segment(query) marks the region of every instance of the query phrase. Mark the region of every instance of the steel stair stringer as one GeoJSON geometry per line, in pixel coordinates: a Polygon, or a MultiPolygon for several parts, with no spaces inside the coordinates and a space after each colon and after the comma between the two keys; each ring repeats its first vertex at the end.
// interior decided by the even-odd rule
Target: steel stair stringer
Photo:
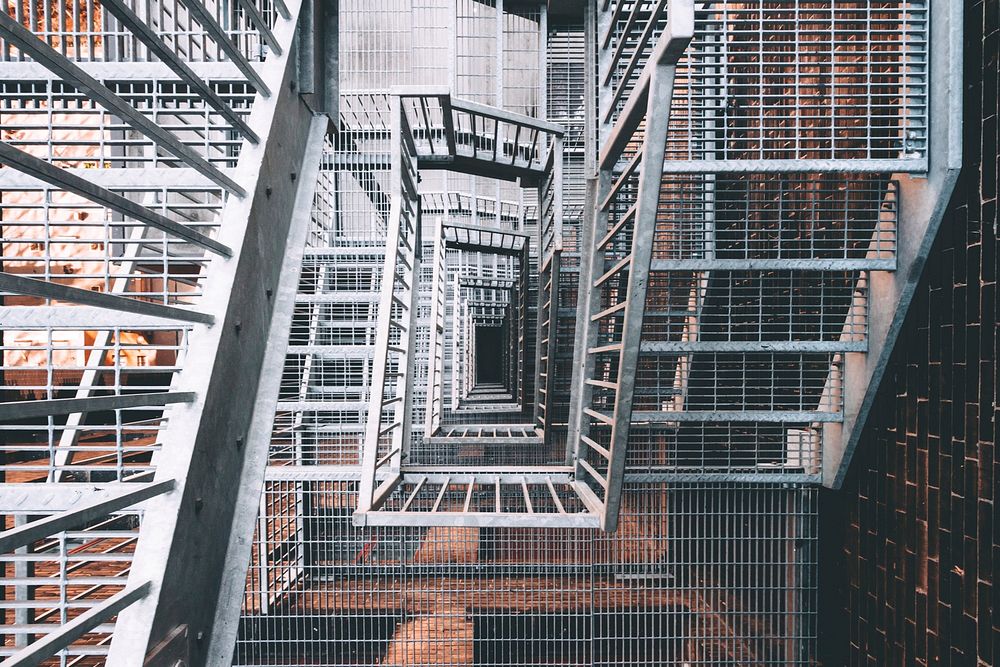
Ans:
{"type": "Polygon", "coordinates": [[[843,422],[823,424],[822,483],[837,490],[843,484],[854,452],[858,444],[932,246],[945,213],[962,164],[962,88],[963,12],[962,3],[932,0],[930,4],[930,24],[933,35],[927,68],[930,83],[928,168],[926,174],[897,173],[892,176],[899,183],[898,243],[895,272],[873,272],[869,284],[870,315],[868,352],[847,353],[844,365],[843,422]]]}
{"type": "MultiPolygon", "coordinates": [[[[219,239],[234,249],[233,256],[212,266],[202,303],[215,317],[215,323],[194,328],[185,365],[177,380],[178,387],[198,395],[196,401],[169,412],[170,420],[154,462],[157,480],[176,480],[174,490],[147,503],[129,581],[150,583],[149,594],[120,613],[107,665],[157,664],[156,660],[179,659],[190,665],[205,664],[217,597],[245,459],[247,438],[269,338],[274,291],[278,283],[298,190],[313,187],[303,178],[305,153],[315,134],[314,115],[292,85],[297,75],[295,49],[287,48],[280,55],[273,51],[258,73],[273,93],[269,98],[259,97],[247,122],[261,137],[257,145],[245,142],[234,176],[249,194],[244,199],[231,198],[223,209],[219,239]]],[[[274,25],[274,33],[279,42],[291,46],[301,3],[289,2],[290,16],[274,25]]]]}
{"type": "Polygon", "coordinates": [[[602,529],[615,531],[623,484],[633,396],[659,200],[676,65],[694,34],[694,5],[688,0],[669,2],[668,22],[614,126],[601,147],[597,182],[588,187],[588,218],[584,220],[583,258],[581,265],[577,328],[579,344],[575,350],[567,448],[574,466],[577,489],[599,510],[602,529]],[[620,189],[611,173],[641,122],[645,121],[642,144],[632,165],[618,177],[621,182],[637,167],[639,183],[632,209],[613,225],[604,204],[620,189]],[[626,293],[621,301],[610,307],[601,304],[600,285],[625,269],[628,273],[626,293]],[[629,256],[607,269],[603,248],[610,249],[613,240],[632,221],[629,256]],[[600,320],[623,311],[625,315],[617,343],[599,344],[600,320]],[[617,353],[616,379],[597,377],[596,355],[617,353]],[[610,414],[592,408],[595,388],[614,391],[613,408],[610,414]],[[609,442],[604,447],[590,436],[595,419],[599,427],[611,427],[609,442]],[[603,461],[595,466],[587,461],[591,453],[603,461]]]}
{"type": "Polygon", "coordinates": [[[253,542],[254,528],[258,516],[272,436],[272,428],[289,341],[306,240],[312,223],[313,199],[329,121],[323,115],[313,119],[302,169],[286,248],[277,287],[274,291],[274,306],[260,381],[257,389],[253,415],[246,441],[246,454],[233,518],[211,634],[209,638],[208,664],[230,665],[236,643],[253,542]]]}

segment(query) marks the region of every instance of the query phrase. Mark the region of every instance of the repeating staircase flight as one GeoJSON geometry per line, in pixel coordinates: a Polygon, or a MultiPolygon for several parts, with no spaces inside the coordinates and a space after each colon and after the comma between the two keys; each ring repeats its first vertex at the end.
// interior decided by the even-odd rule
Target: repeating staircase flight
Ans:
{"type": "MultiPolygon", "coordinates": [[[[767,20],[794,30],[764,30],[758,4],[725,0],[597,0],[581,12],[597,28],[586,48],[597,82],[581,94],[590,149],[567,160],[576,128],[459,98],[448,86],[395,87],[357,107],[326,70],[338,48],[336,4],[280,0],[105,0],[80,4],[73,20],[39,14],[35,3],[14,3],[0,15],[4,131],[0,145],[0,328],[4,333],[0,412],[0,562],[4,569],[4,666],[88,658],[114,665],[229,663],[248,574],[256,566],[274,591],[293,586],[297,572],[266,569],[273,552],[252,549],[254,533],[302,537],[298,523],[268,523],[265,503],[302,508],[304,493],[261,494],[267,484],[358,484],[348,511],[357,526],[446,526],[616,530],[628,482],[840,485],[960,167],[960,10],[946,0],[902,0],[842,9],[837,3],[775,2],[767,20]],[[432,186],[454,176],[516,184],[518,202],[432,186]],[[583,163],[586,197],[579,226],[567,224],[571,164],[583,163]]],[[[256,600],[263,615],[278,597],[256,600]]]]}

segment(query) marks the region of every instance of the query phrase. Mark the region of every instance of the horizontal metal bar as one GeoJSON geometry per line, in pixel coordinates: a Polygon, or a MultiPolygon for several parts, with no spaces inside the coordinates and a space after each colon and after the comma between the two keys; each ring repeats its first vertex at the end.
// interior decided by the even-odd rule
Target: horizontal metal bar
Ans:
{"type": "Polygon", "coordinates": [[[113,498],[123,491],[135,487],[135,483],[112,482],[105,484],[73,483],[0,483],[0,508],[4,513],[17,514],[46,514],[65,511],[82,504],[113,498]]]}
{"type": "Polygon", "coordinates": [[[49,69],[68,84],[85,93],[93,100],[165,149],[216,183],[241,197],[246,196],[246,191],[207,160],[181,141],[178,137],[146,116],[107,87],[89,75],[71,60],[57,51],[5,12],[0,12],[0,34],[21,51],[49,69]]]}
{"type": "Polygon", "coordinates": [[[625,483],[653,483],[657,482],[672,483],[717,483],[724,484],[728,483],[781,484],[817,484],[821,482],[822,474],[802,473],[785,471],[776,465],[773,472],[690,472],[665,470],[648,472],[626,472],[624,479],[625,483]]]}
{"type": "Polygon", "coordinates": [[[775,159],[745,160],[665,160],[663,170],[665,174],[700,173],[740,173],[749,172],[762,173],[785,172],[844,172],[887,173],[922,173],[928,171],[928,161],[926,157],[916,157],[903,159],[775,159]]]}
{"type": "Polygon", "coordinates": [[[17,420],[39,417],[141,407],[158,407],[170,404],[194,402],[196,394],[192,392],[159,392],[153,393],[131,394],[58,399],[16,401],[0,403],[0,420],[17,420]]]}
{"type": "Polygon", "coordinates": [[[842,413],[827,411],[798,411],[734,410],[722,411],[693,410],[689,411],[632,411],[631,423],[657,423],[668,424],[678,422],[742,422],[793,423],[838,422],[843,421],[842,413]]]}
{"type": "Polygon", "coordinates": [[[262,79],[231,40],[226,32],[211,15],[205,6],[202,0],[179,0],[187,8],[192,18],[199,23],[217,45],[264,97],[271,97],[271,92],[262,79]]]}
{"type": "MultiPolygon", "coordinates": [[[[111,61],[74,61],[76,65],[93,78],[107,82],[112,81],[162,81],[167,82],[179,80],[178,75],[168,64],[158,61],[135,61],[131,62],[111,61]]],[[[243,76],[238,69],[229,61],[193,61],[184,63],[198,78],[207,81],[232,82],[237,81],[242,82],[243,76]]],[[[31,81],[59,81],[58,77],[42,64],[32,61],[8,62],[2,64],[5,78],[24,82],[31,81]]]]}
{"type": "Polygon", "coordinates": [[[859,341],[684,341],[653,341],[645,340],[640,343],[640,351],[648,353],[663,353],[730,352],[763,353],[836,352],[863,352],[867,350],[867,342],[863,340],[859,341]]]}
{"type": "Polygon", "coordinates": [[[560,136],[565,134],[565,127],[559,124],[521,114],[459,98],[450,97],[451,108],[455,111],[465,112],[511,124],[530,128],[560,136]]]}
{"type": "Polygon", "coordinates": [[[259,136],[214,91],[203,78],[198,75],[151,29],[141,20],[123,0],[102,0],[102,5],[142,42],[180,78],[187,82],[205,101],[254,144],[259,143],[259,136]]]}
{"type": "MultiPolygon", "coordinates": [[[[374,352],[374,345],[290,345],[288,348],[288,354],[306,354],[328,356],[343,356],[355,358],[371,356],[374,352]]],[[[365,324],[354,325],[363,328],[365,324]]]]}
{"type": "Polygon", "coordinates": [[[162,215],[73,173],[66,171],[15,147],[6,142],[0,141],[0,162],[56,187],[79,195],[89,200],[102,205],[137,221],[191,242],[227,258],[232,256],[232,251],[225,245],[186,226],[162,215]]]}
{"type": "Polygon", "coordinates": [[[33,521],[0,533],[0,553],[6,554],[16,549],[66,530],[74,529],[91,521],[103,518],[118,511],[131,507],[150,498],[169,492],[176,486],[173,479],[156,482],[124,485],[133,488],[109,498],[98,499],[77,507],[33,521]]]}
{"type": "MultiPolygon", "coordinates": [[[[313,411],[358,411],[367,410],[371,404],[363,401],[323,401],[319,400],[311,401],[278,401],[276,409],[280,411],[304,412],[313,411]]],[[[358,387],[359,392],[364,388],[358,387]]]]}
{"type": "Polygon", "coordinates": [[[179,325],[177,319],[144,314],[128,313],[113,309],[90,306],[74,306],[70,307],[50,306],[0,306],[0,329],[25,329],[52,328],[89,330],[100,329],[176,329],[179,325]]]}
{"type": "Polygon", "coordinates": [[[340,291],[335,293],[301,294],[296,294],[295,303],[378,303],[380,296],[378,292],[350,292],[340,291]]]}
{"type": "Polygon", "coordinates": [[[450,475],[456,480],[461,479],[465,480],[470,476],[511,476],[516,478],[525,477],[530,479],[550,477],[554,479],[560,476],[567,476],[572,474],[574,467],[565,465],[537,466],[489,466],[454,464],[442,464],[438,465],[404,465],[401,470],[405,474],[426,476],[433,478],[437,475],[450,475]]]}
{"type": "Polygon", "coordinates": [[[151,585],[148,581],[136,586],[127,588],[113,595],[64,624],[56,627],[42,638],[32,643],[0,663],[0,667],[34,667],[49,659],[81,637],[115,616],[121,611],[148,594],[151,585]]]}
{"type": "Polygon", "coordinates": [[[498,228],[454,222],[449,222],[442,225],[442,233],[446,233],[450,230],[459,230],[480,234],[488,234],[493,236],[508,237],[512,238],[512,243],[516,241],[522,244],[530,241],[531,234],[498,228]]]}
{"type": "MultiPolygon", "coordinates": [[[[209,314],[177,307],[129,298],[103,292],[98,292],[0,271],[0,291],[18,295],[30,296],[74,303],[101,309],[105,311],[119,311],[137,316],[156,318],[162,321],[200,323],[210,325],[214,323],[215,317],[209,314]]],[[[0,327],[14,329],[18,322],[4,319],[0,321],[0,327]]],[[[51,307],[51,311],[64,310],[76,310],[80,307],[51,307]]],[[[5,307],[3,311],[13,311],[20,307],[5,307]]],[[[68,315],[66,319],[75,318],[77,315],[68,315]]],[[[45,312],[38,313],[40,317],[45,316],[45,312]]],[[[127,317],[123,317],[121,322],[127,322],[127,317]]]]}
{"type": "MultiPolygon", "coordinates": [[[[643,467],[643,472],[626,472],[623,481],[636,483],[649,482],[721,482],[796,483],[819,483],[820,475],[786,471],[776,466],[765,472],[685,472],[681,470],[653,470],[643,467]]],[[[429,483],[437,484],[448,478],[454,484],[466,485],[473,483],[494,484],[499,474],[502,484],[514,484],[524,477],[531,483],[545,483],[547,479],[557,484],[571,484],[574,480],[572,466],[553,466],[551,470],[515,468],[503,473],[486,473],[464,472],[471,466],[410,466],[406,468],[427,475],[429,483]]],[[[321,465],[311,466],[290,466],[270,465],[266,470],[265,481],[314,481],[353,482],[360,480],[361,474],[360,466],[321,465]]],[[[0,485],[0,502],[6,497],[5,487],[26,487],[22,484],[0,485]]],[[[379,475],[387,479],[398,476],[397,472],[379,471],[379,475]]],[[[48,486],[68,486],[64,485],[43,485],[48,486]]]]}
{"type": "MultiPolygon", "coordinates": [[[[615,390],[619,388],[619,382],[610,382],[588,378],[584,381],[589,385],[606,389],[615,390]]],[[[592,351],[597,348],[592,348],[591,351],[592,351]]]]}
{"type": "MultiPolygon", "coordinates": [[[[150,167],[104,168],[97,169],[74,167],[62,167],[62,172],[81,178],[97,186],[112,190],[132,190],[144,193],[168,188],[172,190],[182,189],[216,191],[222,190],[196,171],[189,168],[150,167]]],[[[47,187],[38,178],[30,174],[13,169],[0,169],[0,190],[39,190],[47,187]]]]}
{"type": "Polygon", "coordinates": [[[836,259],[685,259],[673,260],[655,259],[651,261],[650,272],[687,271],[854,271],[877,270],[891,271],[896,269],[896,260],[892,258],[836,259]]]}
{"type": "MultiPolygon", "coordinates": [[[[361,465],[353,466],[329,465],[289,466],[269,465],[265,471],[265,481],[332,481],[355,482],[361,479],[361,465]]],[[[377,474],[389,477],[390,471],[378,471],[377,474]]],[[[357,430],[362,433],[365,426],[361,425],[357,430]]],[[[398,477],[398,473],[392,471],[391,475],[398,477]]]]}
{"type": "Polygon", "coordinates": [[[372,511],[354,514],[367,526],[408,526],[435,527],[439,526],[452,527],[492,527],[551,528],[600,528],[600,517],[590,513],[530,513],[464,512],[460,511],[440,512],[410,512],[372,511]]]}

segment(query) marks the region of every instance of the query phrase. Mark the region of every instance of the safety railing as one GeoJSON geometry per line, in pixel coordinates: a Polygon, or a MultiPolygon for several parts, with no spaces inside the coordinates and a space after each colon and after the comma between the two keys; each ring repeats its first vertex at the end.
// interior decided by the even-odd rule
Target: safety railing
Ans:
{"type": "Polygon", "coordinates": [[[920,0],[850,10],[785,1],[763,10],[725,1],[703,3],[652,1],[603,3],[598,22],[600,172],[591,195],[595,213],[583,232],[594,261],[582,263],[578,328],[586,333],[574,367],[581,370],[572,386],[581,396],[570,404],[570,455],[578,459],[578,472],[604,500],[605,527],[615,527],[616,497],[630,441],[646,457],[655,441],[663,447],[655,472],[689,481],[695,475],[818,482],[824,427],[844,420],[845,400],[844,367],[849,355],[869,350],[868,297],[873,273],[895,270],[900,204],[897,174],[927,171],[928,4],[920,0]],[[663,83],[654,115],[652,79],[670,53],[669,83],[663,83]],[[686,38],[669,45],[682,16],[686,38]],[[841,29],[850,45],[836,51],[841,29]]]}
{"type": "MultiPolygon", "coordinates": [[[[581,343],[576,352],[568,445],[579,482],[593,489],[600,505],[601,523],[606,530],[616,526],[626,453],[652,253],[661,196],[663,165],[677,65],[694,31],[694,6],[687,0],[664,3],[670,8],[665,27],[655,41],[647,34],[633,55],[627,97],[622,86],[606,78],[601,97],[602,139],[597,186],[589,193],[594,209],[585,223],[577,325],[581,343]]],[[[601,62],[606,69],[621,60],[610,38],[625,3],[605,3],[599,26],[604,35],[601,62]]]]}
{"type": "MultiPolygon", "coordinates": [[[[146,596],[151,583],[127,581],[144,501],[173,490],[173,480],[154,482],[140,481],[134,476],[125,481],[99,486],[87,494],[59,484],[0,484],[0,501],[13,526],[0,532],[0,561],[4,568],[3,586],[15,593],[0,600],[0,609],[6,618],[0,655],[8,665],[34,665],[61,653],[72,660],[97,659],[106,654],[117,613],[146,596]]],[[[148,474],[137,477],[148,480],[148,474]]]]}
{"type": "Polygon", "coordinates": [[[363,513],[380,504],[383,496],[394,488],[400,465],[410,445],[413,360],[410,355],[414,342],[417,313],[416,305],[421,247],[417,166],[417,151],[401,97],[392,96],[390,111],[394,150],[391,154],[391,208],[386,238],[371,385],[372,408],[368,412],[361,462],[363,475],[359,495],[358,513],[363,513]],[[390,474],[389,482],[377,483],[377,475],[390,474]]]}

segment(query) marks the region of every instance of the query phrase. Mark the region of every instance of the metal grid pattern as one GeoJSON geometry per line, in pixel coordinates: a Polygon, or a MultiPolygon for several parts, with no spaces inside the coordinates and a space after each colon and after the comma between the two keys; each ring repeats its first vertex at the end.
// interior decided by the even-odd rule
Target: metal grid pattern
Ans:
{"type": "MultiPolygon", "coordinates": [[[[126,586],[142,513],[124,512],[114,514],[76,530],[62,530],[2,557],[3,587],[13,593],[0,601],[3,618],[0,656],[5,658],[94,609],[98,601],[122,594],[126,586]]],[[[56,665],[85,665],[102,663],[112,637],[114,622],[110,619],[95,626],[83,642],[76,643],[61,654],[56,665]]],[[[9,530],[25,525],[33,519],[29,511],[6,514],[4,529],[9,530]]]]}
{"type": "MultiPolygon", "coordinates": [[[[392,141],[389,247],[396,247],[393,216],[411,210],[410,199],[415,203],[418,178],[409,176],[411,170],[447,168],[461,173],[538,182],[536,221],[518,220],[518,226],[538,232],[535,248],[528,233],[448,220],[428,247],[443,243],[445,267],[433,267],[428,275],[404,255],[387,256],[380,288],[380,311],[373,362],[373,399],[381,398],[381,411],[369,411],[362,458],[363,478],[356,520],[369,523],[422,520],[412,502],[393,503],[405,486],[410,461],[427,456],[444,467],[457,463],[446,455],[459,445],[441,441],[431,423],[422,440],[413,437],[413,423],[421,421],[425,389],[413,390],[414,380],[438,374],[435,348],[435,369],[428,368],[434,336],[447,327],[448,309],[426,324],[443,287],[427,289],[436,269],[439,282],[454,285],[451,330],[452,366],[450,375],[442,367],[439,378],[452,382],[450,409],[441,404],[441,423],[476,423],[498,417],[502,423],[525,413],[527,334],[529,288],[525,277],[537,270],[554,277],[561,238],[561,128],[551,123],[451,97],[445,92],[396,88],[391,99],[392,141]],[[499,349],[500,382],[493,384],[479,379],[481,342],[490,333],[506,339],[499,349]],[[494,288],[474,281],[498,279],[512,281],[519,274],[518,289],[494,288]],[[457,250],[462,267],[447,281],[448,249],[457,250]],[[417,302],[423,288],[429,306],[423,314],[417,302]],[[385,419],[389,405],[392,419],[385,419]]],[[[555,348],[554,329],[549,320],[539,319],[537,340],[545,339],[534,366],[545,365],[555,348]]],[[[538,289],[540,311],[551,304],[556,279],[550,278],[545,289],[538,289]]],[[[448,194],[425,197],[448,214],[455,198],[448,194]]],[[[469,197],[475,221],[483,198],[469,197]]],[[[502,223],[503,208],[493,210],[493,221],[502,223]]],[[[412,245],[404,243],[410,251],[422,243],[418,233],[412,245]]],[[[543,396],[545,380],[536,382],[543,396]]],[[[544,410],[543,398],[534,400],[544,410]]]]}
{"type": "MultiPolygon", "coordinates": [[[[517,447],[517,462],[531,466],[564,462],[563,440],[543,449],[523,423],[482,421],[491,400],[509,400],[500,386],[476,386],[473,371],[475,324],[510,315],[501,292],[514,285],[537,301],[543,254],[529,256],[530,281],[513,260],[452,247],[439,256],[436,222],[500,227],[547,239],[527,198],[503,195],[480,177],[428,173],[421,186],[425,255],[419,306],[417,366],[439,356],[431,339],[441,318],[442,428],[412,439],[411,464],[425,468],[404,475],[387,506],[433,515],[469,507],[472,513],[494,513],[497,502],[517,516],[543,515],[520,527],[460,526],[450,516],[435,526],[355,526],[352,519],[357,502],[360,425],[366,414],[383,250],[390,191],[387,98],[352,94],[341,101],[349,133],[362,138],[359,126],[378,128],[330,160],[314,217],[315,261],[307,262],[292,337],[286,376],[288,401],[298,388],[312,398],[278,412],[234,664],[297,665],[319,660],[329,664],[809,664],[815,646],[815,488],[818,431],[811,421],[712,421],[649,419],[631,428],[618,532],[538,527],[560,510],[583,514],[589,488],[563,486],[571,477],[532,477],[534,470],[491,479],[480,467],[504,462],[517,447]],[[476,467],[474,472],[441,473],[458,460],[476,467]],[[293,416],[312,404],[308,426],[293,416]],[[317,381],[310,390],[302,379],[306,367],[317,381]]],[[[881,178],[839,180],[781,175],[758,180],[733,178],[723,193],[723,177],[662,177],[659,207],[674,206],[673,216],[657,216],[643,339],[666,348],[641,352],[635,404],[658,414],[677,397],[678,368],[693,406],[736,375],[761,379],[774,369],[796,379],[796,389],[759,397],[771,407],[810,410],[839,401],[825,386],[839,349],[813,350],[811,344],[857,345],[865,340],[865,273],[891,261],[895,247],[894,205],[881,178]],[[723,214],[705,215],[705,190],[730,208],[730,259],[742,262],[704,276],[705,266],[668,267],[657,262],[720,259],[697,241],[723,214]],[[721,348],[696,361],[678,343],[761,343],[803,343],[798,366],[778,353],[721,348]],[[697,314],[704,323],[699,335],[682,342],[676,334],[697,314]],[[749,264],[766,258],[808,260],[802,268],[749,264]],[[774,300],[781,317],[752,319],[754,307],[774,300]],[[875,259],[866,258],[866,234],[885,240],[875,259]],[[743,313],[745,325],[730,329],[725,309],[743,313]],[[807,221],[815,239],[788,231],[807,221]],[[816,297],[831,306],[829,316],[814,309],[816,297]],[[749,203],[739,190],[766,193],[749,203]],[[688,205],[677,195],[692,189],[688,205]],[[845,321],[849,340],[839,341],[845,321]]],[[[498,3],[460,2],[453,18],[456,94],[486,103],[507,102],[501,55],[508,39],[495,17],[522,11],[498,3]]],[[[558,291],[558,358],[569,369],[580,260],[570,255],[552,283],[558,291]]],[[[452,21],[430,2],[397,7],[415,26],[452,21]]],[[[442,116],[414,106],[411,126],[443,129],[420,135],[446,145],[442,116]]],[[[581,249],[581,224],[573,221],[557,237],[571,251],[581,249]]],[[[419,70],[418,45],[389,67],[419,70]]],[[[373,89],[387,90],[382,72],[372,73],[373,89]]],[[[728,395],[730,407],[747,408],[742,396],[728,395]]]]}
{"type": "MultiPolygon", "coordinates": [[[[470,527],[353,527],[350,518],[357,483],[349,476],[323,480],[276,471],[264,492],[272,500],[264,509],[255,542],[269,561],[256,561],[246,592],[245,615],[234,661],[236,665],[300,665],[319,659],[336,666],[375,664],[512,665],[809,664],[815,642],[816,490],[768,485],[755,487],[628,482],[620,530],[612,535],[585,530],[470,527]],[[254,614],[266,601],[268,614],[254,614]]],[[[524,498],[518,487],[509,498],[524,498]]]]}
{"type": "MultiPolygon", "coordinates": [[[[122,216],[78,195],[55,188],[28,187],[17,184],[4,190],[4,201],[0,206],[4,221],[1,257],[4,270],[57,284],[113,294],[123,297],[167,305],[195,305],[202,290],[204,274],[212,258],[189,240],[122,216]]],[[[219,223],[218,216],[224,201],[223,192],[201,186],[180,186],[115,188],[118,193],[144,203],[144,208],[167,218],[179,218],[191,230],[207,237],[215,236],[219,223]]],[[[12,295],[4,302],[8,305],[27,305],[40,303],[12,295]]]]}
{"type": "Polygon", "coordinates": [[[926,171],[926,154],[916,147],[926,136],[926,42],[926,5],[920,2],[854,3],[732,3],[608,2],[597,20],[600,176],[592,195],[597,227],[583,246],[593,248],[594,261],[584,263],[580,281],[592,290],[577,322],[579,381],[583,389],[578,403],[570,402],[570,448],[595,491],[613,505],[616,481],[632,459],[684,477],[696,471],[764,478],[770,473],[815,482],[822,448],[821,423],[843,421],[845,354],[868,351],[868,292],[873,272],[895,270],[899,189],[887,171],[926,171]],[[680,18],[693,19],[693,39],[682,47],[672,45],[680,18]],[[836,34],[848,41],[842,53],[815,48],[836,34]],[[653,103],[671,108],[665,128],[654,124],[653,103]],[[719,449],[720,436],[735,434],[731,455],[719,449]],[[641,452],[631,456],[619,452],[634,442],[641,452]],[[662,175],[650,169],[659,159],[663,139],[662,175]],[[812,85],[826,90],[803,100],[812,85]]]}
{"type": "MultiPolygon", "coordinates": [[[[197,391],[180,390],[191,337],[225,312],[226,300],[205,298],[210,278],[221,273],[219,257],[237,259],[248,212],[235,211],[256,183],[235,173],[245,153],[258,147],[270,128],[267,109],[275,106],[271,88],[284,81],[260,74],[288,51],[294,29],[292,12],[284,2],[205,3],[188,0],[148,3],[123,0],[12,3],[0,15],[0,119],[3,125],[0,179],[0,349],[1,514],[5,517],[0,536],[0,604],[5,620],[0,655],[18,664],[98,665],[114,650],[113,633],[124,613],[149,600],[154,562],[133,555],[149,535],[139,529],[146,502],[160,502],[180,483],[168,476],[154,478],[163,451],[180,426],[165,406],[195,402],[197,391]]],[[[159,506],[160,517],[176,510],[176,494],[159,506]]]]}
{"type": "Polygon", "coordinates": [[[364,512],[373,504],[378,493],[376,475],[384,465],[387,471],[396,471],[410,444],[412,418],[412,390],[416,335],[419,269],[422,247],[418,206],[417,152],[403,111],[401,98],[393,96],[390,101],[392,144],[390,180],[393,188],[390,192],[391,208],[387,224],[385,253],[379,297],[379,313],[374,350],[372,385],[373,408],[368,411],[362,459],[363,472],[359,509],[364,512]]]}
{"type": "MultiPolygon", "coordinates": [[[[924,0],[859,0],[855,2],[780,0],[763,4],[714,0],[699,6],[692,43],[679,63],[671,110],[670,137],[666,153],[667,171],[761,170],[765,161],[782,170],[811,170],[825,161],[890,161],[896,171],[926,170],[928,67],[928,3],[924,0]]],[[[667,0],[650,0],[637,2],[616,2],[599,42],[614,55],[601,65],[601,81],[610,91],[609,105],[602,112],[602,120],[614,124],[669,17],[667,0]]],[[[871,164],[874,171],[890,171],[888,167],[871,164]]]]}
{"type": "MultiPolygon", "coordinates": [[[[14,18],[63,55],[85,62],[132,63],[156,61],[158,57],[145,40],[121,20],[117,7],[126,7],[160,37],[164,45],[186,62],[208,62],[230,60],[233,54],[227,45],[218,43],[199,19],[202,14],[209,17],[228,37],[235,51],[246,59],[263,60],[266,52],[262,47],[269,40],[263,39],[260,31],[273,29],[277,13],[275,9],[278,3],[207,2],[191,9],[190,0],[161,0],[152,4],[135,0],[116,0],[99,3],[92,0],[41,1],[11,3],[9,11],[14,18]]],[[[5,40],[0,40],[0,61],[23,61],[28,60],[5,40]]]]}
{"type": "MultiPolygon", "coordinates": [[[[15,81],[6,81],[0,89],[0,112],[4,120],[4,141],[61,167],[104,168],[170,168],[176,161],[175,156],[157,153],[153,139],[131,131],[129,124],[94,101],[88,95],[36,66],[33,72],[25,72],[15,81]]],[[[222,117],[201,93],[173,77],[131,78],[148,74],[126,71],[113,72],[124,79],[105,83],[112,92],[180,139],[183,144],[212,164],[222,168],[235,168],[243,138],[233,131],[229,118],[222,117]]],[[[251,109],[255,92],[252,86],[239,78],[239,72],[232,67],[227,79],[215,79],[209,83],[211,91],[232,111],[233,116],[244,121],[251,109]]],[[[132,176],[131,184],[143,184],[132,176]]]]}

